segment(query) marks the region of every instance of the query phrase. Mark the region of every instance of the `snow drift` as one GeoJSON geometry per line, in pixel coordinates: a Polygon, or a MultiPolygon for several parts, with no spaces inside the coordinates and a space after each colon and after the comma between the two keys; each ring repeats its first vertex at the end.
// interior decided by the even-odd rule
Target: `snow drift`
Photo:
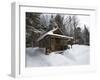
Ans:
{"type": "Polygon", "coordinates": [[[71,49],[64,50],[61,55],[60,53],[59,55],[59,51],[53,52],[48,55],[43,54],[45,53],[45,49],[36,47],[34,48],[26,48],[26,57],[25,61],[26,59],[25,65],[26,63],[26,67],[35,67],[50,66],[59,66],[74,65],[78,65],[89,64],[90,56],[89,51],[90,53],[89,46],[83,45],[73,45],[71,49]]]}

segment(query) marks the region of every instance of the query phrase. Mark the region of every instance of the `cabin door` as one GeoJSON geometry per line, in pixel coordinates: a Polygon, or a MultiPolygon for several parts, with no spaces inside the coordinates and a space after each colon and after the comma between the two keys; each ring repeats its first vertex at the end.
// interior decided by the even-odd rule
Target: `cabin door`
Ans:
{"type": "Polygon", "coordinates": [[[61,48],[61,42],[59,38],[56,38],[55,41],[55,50],[59,51],[61,48]]]}

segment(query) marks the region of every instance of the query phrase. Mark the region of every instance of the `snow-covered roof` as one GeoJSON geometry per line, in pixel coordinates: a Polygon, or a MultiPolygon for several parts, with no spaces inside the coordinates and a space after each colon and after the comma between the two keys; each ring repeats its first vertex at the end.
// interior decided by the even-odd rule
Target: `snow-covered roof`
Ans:
{"type": "Polygon", "coordinates": [[[67,38],[73,39],[73,37],[66,36],[58,34],[56,34],[52,33],[58,29],[59,28],[54,28],[54,29],[49,31],[43,35],[38,38],[37,41],[39,41],[45,37],[45,36],[50,35],[60,37],[65,38],[69,39],[67,38]]]}
{"type": "Polygon", "coordinates": [[[57,34],[47,34],[50,35],[60,37],[65,38],[69,39],[67,38],[73,39],[73,37],[66,36],[57,34]]]}
{"type": "Polygon", "coordinates": [[[39,41],[49,34],[53,34],[54,31],[58,29],[56,28],[54,29],[49,31],[43,35],[38,38],[37,41],[39,41]]]}

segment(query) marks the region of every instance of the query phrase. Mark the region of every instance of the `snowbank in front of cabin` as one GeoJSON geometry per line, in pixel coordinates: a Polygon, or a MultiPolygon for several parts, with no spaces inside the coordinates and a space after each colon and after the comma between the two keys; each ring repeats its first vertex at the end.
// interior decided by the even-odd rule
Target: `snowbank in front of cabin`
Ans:
{"type": "Polygon", "coordinates": [[[68,49],[62,52],[64,53],[60,54],[56,54],[60,52],[59,51],[50,53],[49,55],[45,55],[44,52],[45,54],[45,49],[36,47],[34,48],[26,48],[26,66],[29,67],[35,67],[50,66],[59,66],[74,65],[78,65],[89,64],[90,56],[90,51],[89,46],[83,45],[73,45],[71,49],[68,49]]]}

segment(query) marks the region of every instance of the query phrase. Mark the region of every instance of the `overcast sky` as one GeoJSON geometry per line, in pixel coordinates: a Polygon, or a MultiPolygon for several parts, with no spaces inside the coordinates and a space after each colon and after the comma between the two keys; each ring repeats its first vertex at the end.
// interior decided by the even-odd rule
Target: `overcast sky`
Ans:
{"type": "Polygon", "coordinates": [[[80,21],[79,22],[80,24],[79,25],[82,29],[84,27],[84,23],[89,29],[90,25],[90,16],[87,16],[79,15],[77,16],[80,21]]]}

